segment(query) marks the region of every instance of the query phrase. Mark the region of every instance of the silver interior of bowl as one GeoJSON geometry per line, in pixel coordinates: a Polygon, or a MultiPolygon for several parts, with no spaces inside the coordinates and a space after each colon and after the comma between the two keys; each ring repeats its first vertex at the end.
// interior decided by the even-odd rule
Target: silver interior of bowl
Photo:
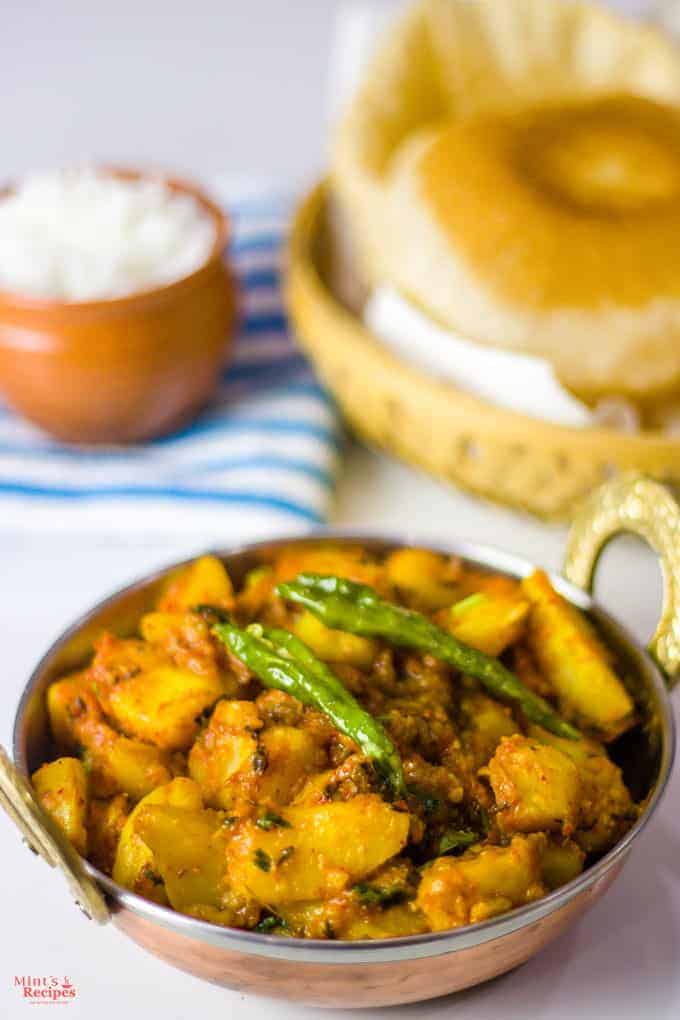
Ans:
{"type": "MultiPolygon", "coordinates": [[[[617,665],[637,703],[641,723],[610,748],[637,800],[646,799],[645,808],[634,826],[605,857],[584,871],[581,876],[540,900],[486,922],[451,931],[372,941],[340,942],[298,939],[219,927],[154,904],[123,888],[88,863],[87,871],[108,893],[114,906],[125,907],[156,923],[208,943],[253,954],[296,960],[332,962],[377,962],[436,955],[493,939],[542,918],[600,879],[626,852],[653,812],[665,788],[675,752],[675,729],[667,689],[658,669],[627,631],[582,591],[555,574],[550,577],[562,594],[587,614],[616,656],[617,665]]],[[[94,640],[105,629],[124,637],[135,633],[140,616],[151,608],[168,579],[184,565],[179,563],[146,577],[106,599],[68,629],[52,646],[32,673],[19,705],[14,726],[13,751],[16,764],[24,774],[30,774],[54,754],[46,715],[45,694],[48,686],[57,678],[84,665],[91,654],[94,640]]],[[[528,561],[491,548],[460,542],[448,542],[437,545],[429,541],[416,542],[409,535],[409,543],[460,556],[470,565],[522,578],[534,568],[528,561]]],[[[237,587],[249,570],[267,560],[282,544],[310,541],[308,537],[265,542],[229,550],[216,550],[237,587]]],[[[375,553],[384,553],[405,544],[403,539],[327,531],[319,535],[346,544],[358,544],[375,553]]]]}

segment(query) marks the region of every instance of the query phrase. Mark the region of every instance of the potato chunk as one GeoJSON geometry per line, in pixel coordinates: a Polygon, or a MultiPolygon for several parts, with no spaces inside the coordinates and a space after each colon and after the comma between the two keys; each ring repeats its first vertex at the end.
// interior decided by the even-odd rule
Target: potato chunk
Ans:
{"type": "Polygon", "coordinates": [[[67,751],[83,750],[85,767],[89,775],[90,789],[93,796],[106,798],[123,791],[135,802],[158,786],[171,780],[174,772],[173,760],[168,753],[156,747],[122,736],[105,722],[98,700],[80,676],[55,682],[48,690],[47,705],[52,732],[59,747],[67,751]]]}
{"type": "Polygon", "coordinates": [[[345,663],[361,668],[370,669],[378,652],[378,645],[376,641],[338,630],[328,628],[307,610],[296,617],[291,630],[323,660],[329,662],[345,663]]]}
{"type": "Polygon", "coordinates": [[[96,655],[92,668],[98,696],[105,711],[126,734],[169,750],[184,750],[189,748],[198,730],[197,717],[225,692],[219,676],[200,674],[176,666],[166,656],[140,641],[120,639],[107,634],[98,642],[96,655]]]}
{"type": "Polygon", "coordinates": [[[212,605],[228,609],[234,608],[234,593],[232,584],[226,569],[222,562],[216,556],[208,555],[200,558],[181,570],[170,582],[158,604],[158,609],[164,612],[183,612],[201,604],[212,605]]]}
{"type": "Polygon", "coordinates": [[[135,821],[135,829],[139,837],[151,850],[155,864],[163,880],[169,901],[174,909],[218,924],[251,927],[258,921],[260,909],[246,890],[242,895],[233,891],[226,868],[226,847],[232,836],[222,814],[212,810],[197,810],[179,806],[147,804],[143,807],[135,821]]]}
{"type": "Polygon", "coordinates": [[[167,803],[164,807],[155,807],[150,804],[140,806],[140,811],[133,823],[139,839],[150,849],[153,859],[157,860],[166,888],[169,901],[177,909],[183,910],[196,904],[219,906],[221,899],[221,887],[225,874],[225,859],[223,842],[227,835],[222,823],[222,817],[218,812],[184,807],[167,803]]]}
{"type": "Polygon", "coordinates": [[[169,658],[175,666],[221,682],[225,694],[234,696],[238,686],[236,679],[224,666],[222,653],[215,640],[211,637],[209,624],[198,614],[191,612],[179,612],[173,613],[156,611],[145,614],[140,621],[140,631],[145,641],[169,658]]]}
{"type": "Polygon", "coordinates": [[[142,799],[129,816],[122,830],[115,857],[113,872],[114,880],[125,887],[147,898],[163,904],[168,902],[164,887],[154,861],[154,855],[137,831],[136,824],[142,810],[150,805],[167,805],[195,811],[203,807],[201,792],[198,784],[187,778],[179,777],[168,783],[158,787],[142,799]]]}
{"type": "Polygon", "coordinates": [[[260,902],[275,905],[318,899],[335,894],[374,871],[403,848],[408,838],[409,815],[394,810],[375,794],[361,794],[348,801],[305,807],[283,808],[280,813],[283,823],[264,831],[254,822],[245,822],[227,848],[230,879],[238,889],[250,891],[260,902]]]}
{"type": "Polygon", "coordinates": [[[544,884],[550,890],[560,887],[579,875],[583,869],[585,854],[576,843],[571,840],[560,842],[550,840],[545,849],[542,859],[542,876],[544,884]]]}
{"type": "Polygon", "coordinates": [[[88,858],[99,869],[110,875],[113,869],[117,849],[121,834],[129,814],[129,802],[127,796],[121,793],[106,800],[93,799],[90,803],[87,822],[88,832],[88,858]]]}
{"type": "Polygon", "coordinates": [[[87,778],[82,764],[77,758],[63,757],[40,767],[32,776],[32,783],[40,803],[57,824],[78,852],[85,857],[88,845],[86,822],[88,809],[87,778]]]}
{"type": "Polygon", "coordinates": [[[545,572],[537,571],[523,581],[523,592],[531,603],[528,630],[528,643],[539,667],[559,701],[560,710],[580,727],[605,740],[614,739],[634,722],[634,704],[626,689],[609,664],[607,653],[584,617],[553,589],[545,572]]]}
{"type": "Polygon", "coordinates": [[[140,674],[116,687],[110,696],[111,714],[123,731],[130,735],[169,750],[184,750],[190,747],[198,731],[197,717],[220,697],[223,691],[220,682],[169,666],[161,666],[145,674],[140,674]]]}
{"type": "Polygon", "coordinates": [[[573,762],[578,771],[582,787],[578,828],[573,838],[586,853],[601,853],[611,848],[630,826],[637,816],[637,809],[623,780],[620,768],[608,757],[605,748],[596,741],[586,738],[577,741],[560,738],[537,726],[532,726],[529,731],[532,738],[556,748],[573,762]]]}
{"type": "Polygon", "coordinates": [[[75,673],[51,684],[47,692],[46,701],[51,733],[55,743],[60,751],[77,751],[84,746],[78,735],[89,705],[91,709],[92,717],[96,715],[98,719],[102,719],[101,709],[87,682],[85,673],[75,673]]]}
{"type": "Polygon", "coordinates": [[[410,861],[396,857],[390,861],[367,879],[328,899],[291,903],[277,907],[277,915],[286,923],[286,933],[303,938],[340,939],[386,938],[419,933],[427,930],[426,920],[416,907],[414,901],[420,875],[410,861]]]}
{"type": "Polygon", "coordinates": [[[517,592],[507,593],[480,593],[472,595],[457,603],[438,617],[439,622],[459,640],[491,656],[497,657],[508,647],[520,639],[524,631],[530,607],[528,601],[517,592]]]}
{"type": "Polygon", "coordinates": [[[515,734],[518,728],[509,708],[479,692],[472,692],[461,697],[460,710],[464,720],[464,727],[461,735],[466,749],[471,753],[474,766],[478,768],[488,763],[503,737],[515,734]]]}
{"type": "Polygon", "coordinates": [[[260,737],[260,746],[265,755],[266,766],[262,775],[258,777],[258,796],[264,803],[288,804],[302,787],[307,779],[326,763],[326,757],[312,734],[305,729],[281,725],[276,725],[263,730],[260,737]]]}
{"type": "Polygon", "coordinates": [[[458,858],[440,857],[425,869],[418,892],[417,905],[426,917],[432,930],[443,930],[481,921],[539,898],[547,892],[541,880],[541,862],[546,840],[542,833],[526,836],[515,836],[508,847],[488,846],[469,851],[458,858]]]}
{"type": "Polygon", "coordinates": [[[404,548],[391,553],[384,562],[390,583],[416,607],[428,611],[439,609],[452,604],[458,597],[457,581],[460,573],[460,564],[458,560],[452,560],[428,550],[413,548],[404,548]]]}
{"type": "Polygon", "coordinates": [[[196,740],[190,752],[188,765],[190,774],[199,784],[209,805],[223,808],[237,814],[250,814],[254,803],[285,804],[292,800],[308,776],[324,766],[326,758],[314,735],[302,726],[274,725],[266,728],[253,702],[221,701],[215,708],[208,726],[196,740]]]}
{"type": "Polygon", "coordinates": [[[200,785],[207,803],[215,807],[231,808],[239,797],[239,787],[236,777],[249,768],[258,749],[258,732],[264,725],[253,702],[224,700],[218,703],[212,714],[208,726],[203,730],[194,743],[188,757],[188,773],[200,785]]]}
{"type": "Polygon", "coordinates": [[[488,766],[488,775],[497,803],[497,821],[502,830],[508,833],[547,831],[558,831],[565,835],[573,834],[578,822],[582,790],[578,770],[571,759],[557,749],[518,734],[502,739],[488,766]]]}
{"type": "Polygon", "coordinates": [[[300,572],[310,572],[328,575],[337,575],[359,583],[367,584],[381,590],[385,589],[385,571],[382,565],[368,557],[360,546],[335,545],[331,542],[295,543],[285,547],[278,552],[273,565],[275,582],[293,580],[300,572]]]}

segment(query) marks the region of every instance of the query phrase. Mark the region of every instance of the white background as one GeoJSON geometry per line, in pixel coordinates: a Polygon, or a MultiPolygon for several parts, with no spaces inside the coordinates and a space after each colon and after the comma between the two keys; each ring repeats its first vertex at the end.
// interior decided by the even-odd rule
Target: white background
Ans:
{"type": "MultiPolygon", "coordinates": [[[[0,7],[0,134],[2,140],[0,178],[11,178],[37,166],[69,165],[79,160],[159,166],[201,177],[224,171],[265,176],[280,174],[284,180],[310,180],[323,165],[327,134],[326,76],[335,17],[339,10],[355,0],[57,0],[2,0],[0,7]]],[[[614,0],[617,7],[632,12],[643,11],[651,0],[614,0]]],[[[389,8],[398,0],[376,0],[389,8]]]]}
{"type": "MultiPolygon", "coordinates": [[[[0,128],[3,177],[12,177],[30,168],[89,158],[161,165],[203,177],[215,172],[279,174],[285,183],[311,179],[323,163],[326,129],[324,82],[336,0],[249,0],[245,2],[133,0],[4,0],[0,25],[0,128]]],[[[544,1018],[672,1019],[680,1015],[680,776],[676,776],[654,823],[640,839],[622,877],[605,899],[575,928],[525,967],[484,987],[451,998],[391,1011],[391,1015],[427,1020],[456,1014],[468,1020],[544,1018]]],[[[322,1017],[323,1012],[257,1000],[199,982],[144,954],[110,927],[98,930],[72,907],[60,878],[26,850],[4,816],[0,818],[0,1019],[32,1015],[13,986],[14,975],[67,975],[78,989],[78,999],[59,1008],[72,1018],[172,1020],[192,1016],[281,1020],[322,1017]]],[[[45,647],[71,619],[113,588],[169,560],[200,549],[202,541],[146,544],[20,538],[3,531],[0,523],[1,740],[7,747],[16,702],[27,676],[45,647]]],[[[504,547],[551,567],[559,567],[564,531],[484,505],[371,453],[353,447],[348,455],[335,510],[335,523],[437,537],[463,537],[504,547]]],[[[618,543],[605,557],[600,595],[644,640],[652,631],[659,604],[659,579],[651,556],[631,543],[618,543]]],[[[239,539],[225,534],[225,545],[239,539]]],[[[629,11],[645,5],[628,2],[629,11]]]]}

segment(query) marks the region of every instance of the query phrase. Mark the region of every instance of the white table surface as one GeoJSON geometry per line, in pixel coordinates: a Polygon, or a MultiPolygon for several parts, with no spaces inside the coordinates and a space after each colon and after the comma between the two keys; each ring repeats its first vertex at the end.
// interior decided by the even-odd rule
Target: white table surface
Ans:
{"type": "MultiPolygon", "coordinates": [[[[676,775],[652,826],[642,835],[618,883],[584,920],[526,966],[481,988],[444,999],[391,1011],[392,1015],[429,1020],[456,1014],[469,1020],[545,1018],[564,1020],[601,1018],[675,1020],[680,1014],[680,970],[675,963],[680,952],[680,773],[676,775]]],[[[98,930],[73,907],[61,879],[27,851],[4,815],[0,819],[0,1018],[22,1018],[30,1007],[14,986],[14,975],[68,976],[79,992],[75,1001],[61,1007],[69,1017],[120,1020],[120,1016],[158,1020],[190,1017],[283,1020],[331,1013],[261,1000],[202,983],[145,954],[110,926],[98,930]]],[[[114,543],[31,540],[0,536],[3,690],[0,738],[7,746],[14,707],[28,673],[49,641],[77,614],[113,588],[170,559],[199,550],[200,545],[114,543]]],[[[559,567],[565,532],[478,502],[363,449],[351,449],[339,491],[334,523],[445,539],[454,535],[505,547],[551,567],[559,567]]],[[[661,594],[655,563],[643,548],[622,540],[605,555],[601,599],[614,608],[643,640],[652,630],[661,594]]],[[[384,1011],[355,1012],[356,1017],[381,1015],[384,1011]]],[[[225,544],[238,537],[225,535],[225,544]]]]}

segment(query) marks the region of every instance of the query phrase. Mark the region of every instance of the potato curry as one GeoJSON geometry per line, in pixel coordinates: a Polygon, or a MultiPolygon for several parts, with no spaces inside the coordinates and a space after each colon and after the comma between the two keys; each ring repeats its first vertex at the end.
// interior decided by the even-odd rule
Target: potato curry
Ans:
{"type": "Polygon", "coordinates": [[[31,777],[40,802],[79,852],[121,885],[157,903],[216,924],[304,938],[377,939],[447,929],[481,921],[535,900],[573,878],[621,838],[638,812],[606,745],[635,723],[635,707],[608,651],[585,618],[557,593],[540,570],[521,581],[472,568],[457,559],[409,547],[378,556],[361,548],[324,542],[279,547],[235,588],[221,560],[208,555],[172,575],[154,609],[142,617],[135,637],[101,634],[89,666],[50,685],[46,698],[56,757],[31,777]]]}

